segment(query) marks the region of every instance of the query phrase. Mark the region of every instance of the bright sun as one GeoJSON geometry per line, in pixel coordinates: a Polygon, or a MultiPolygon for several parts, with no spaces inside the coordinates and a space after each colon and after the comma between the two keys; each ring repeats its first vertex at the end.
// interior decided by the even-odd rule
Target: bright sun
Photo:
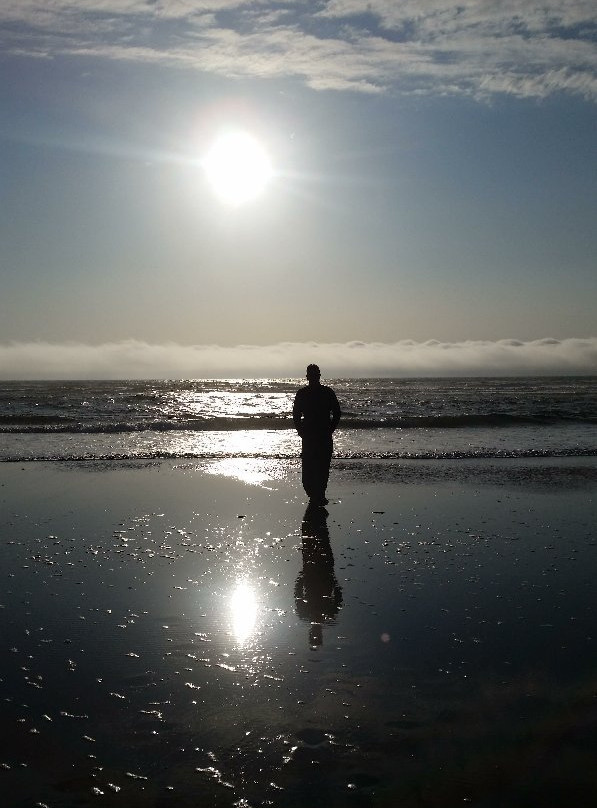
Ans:
{"type": "Polygon", "coordinates": [[[232,132],[220,136],[216,141],[202,162],[203,167],[216,194],[225,202],[232,205],[240,205],[259,196],[273,176],[273,169],[269,158],[265,150],[257,140],[247,133],[241,132],[232,132]]]}

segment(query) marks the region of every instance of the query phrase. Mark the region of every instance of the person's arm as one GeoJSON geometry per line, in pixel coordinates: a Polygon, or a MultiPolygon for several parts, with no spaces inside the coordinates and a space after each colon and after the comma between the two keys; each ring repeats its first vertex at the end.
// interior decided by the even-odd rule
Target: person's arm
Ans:
{"type": "Polygon", "coordinates": [[[340,421],[341,417],[341,412],[338,400],[335,392],[331,389],[331,404],[330,408],[331,412],[331,428],[332,432],[336,429],[340,421]]]}
{"type": "Polygon", "coordinates": [[[292,412],[292,416],[295,428],[299,435],[302,436],[302,408],[300,404],[300,397],[298,391],[295,396],[293,408],[292,412]]]}

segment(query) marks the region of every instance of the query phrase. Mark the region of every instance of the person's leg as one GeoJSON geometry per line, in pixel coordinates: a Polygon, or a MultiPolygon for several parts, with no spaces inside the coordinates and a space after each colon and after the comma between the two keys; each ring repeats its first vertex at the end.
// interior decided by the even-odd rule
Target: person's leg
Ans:
{"type": "Polygon", "coordinates": [[[313,442],[307,439],[303,438],[301,455],[302,465],[302,484],[306,494],[311,499],[315,494],[317,483],[317,466],[316,447],[313,442]]]}
{"type": "Polygon", "coordinates": [[[329,477],[330,466],[333,449],[332,439],[326,437],[319,442],[317,449],[316,467],[313,482],[313,497],[325,504],[326,500],[325,495],[329,477]]]}

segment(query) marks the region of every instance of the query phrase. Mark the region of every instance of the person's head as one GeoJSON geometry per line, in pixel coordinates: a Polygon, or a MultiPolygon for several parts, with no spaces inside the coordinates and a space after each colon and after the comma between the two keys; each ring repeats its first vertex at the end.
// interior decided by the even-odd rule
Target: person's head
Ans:
{"type": "Polygon", "coordinates": [[[318,383],[321,375],[320,370],[318,365],[314,364],[308,364],[306,372],[306,377],[310,383],[318,383]]]}

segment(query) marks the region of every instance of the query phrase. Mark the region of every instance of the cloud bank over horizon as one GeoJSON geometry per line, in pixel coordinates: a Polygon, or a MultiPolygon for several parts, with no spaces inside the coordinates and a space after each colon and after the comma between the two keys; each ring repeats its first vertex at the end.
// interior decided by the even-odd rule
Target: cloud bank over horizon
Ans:
{"type": "Polygon", "coordinates": [[[150,344],[142,341],[130,340],[94,345],[79,343],[16,342],[0,345],[0,380],[136,379],[193,378],[301,378],[308,363],[317,362],[326,378],[468,376],[597,375],[597,337],[558,339],[548,338],[530,341],[515,340],[446,342],[403,340],[395,343],[363,342],[334,343],[288,342],[263,346],[243,345],[228,347],[213,345],[150,344]]]}
{"type": "Polygon", "coordinates": [[[481,0],[426,0],[425,4],[414,0],[323,0],[279,3],[271,0],[95,0],[54,0],[49,4],[34,0],[9,0],[0,4],[0,33],[5,53],[21,57],[47,58],[70,56],[189,69],[230,78],[296,78],[311,89],[379,93],[392,89],[416,95],[463,95],[487,99],[497,94],[528,98],[545,98],[561,91],[597,101],[597,50],[594,45],[597,17],[593,0],[505,0],[497,4],[481,0]]]}

